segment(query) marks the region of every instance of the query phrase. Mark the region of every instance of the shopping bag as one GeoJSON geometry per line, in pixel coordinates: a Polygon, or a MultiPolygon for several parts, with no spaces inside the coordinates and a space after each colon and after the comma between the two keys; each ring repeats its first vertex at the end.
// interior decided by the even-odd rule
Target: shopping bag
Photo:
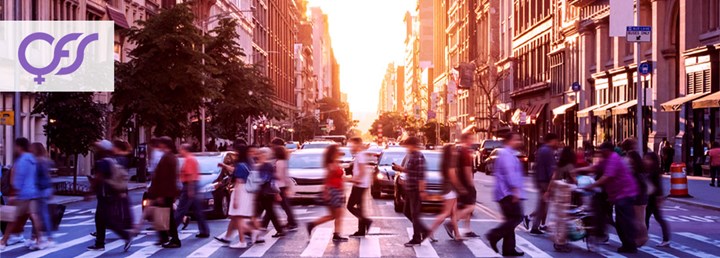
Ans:
{"type": "Polygon", "coordinates": [[[66,206],[62,204],[56,204],[52,203],[48,205],[49,212],[51,216],[52,230],[56,232],[59,228],[59,226],[64,215],[66,208],[66,206]]]}
{"type": "Polygon", "coordinates": [[[3,205],[1,206],[0,207],[0,221],[10,222],[14,222],[17,218],[17,208],[14,206],[7,205],[3,205]]]}
{"type": "Polygon", "coordinates": [[[160,231],[165,231],[169,230],[170,224],[170,208],[166,207],[151,206],[147,208],[152,209],[151,213],[153,217],[153,226],[155,230],[160,231]]]}

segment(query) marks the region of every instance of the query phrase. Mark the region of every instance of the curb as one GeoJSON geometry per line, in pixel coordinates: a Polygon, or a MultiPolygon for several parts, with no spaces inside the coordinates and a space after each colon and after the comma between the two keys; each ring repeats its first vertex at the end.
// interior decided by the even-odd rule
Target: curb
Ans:
{"type": "Polygon", "coordinates": [[[719,206],[708,204],[698,202],[680,198],[668,197],[667,200],[682,204],[713,210],[720,211],[720,206],[719,206]]]}
{"type": "MultiPolygon", "coordinates": [[[[68,196],[62,200],[54,202],[51,201],[50,203],[58,204],[62,204],[64,205],[83,201],[87,201],[95,199],[95,195],[90,195],[86,197],[80,196],[68,196]]],[[[128,191],[131,191],[146,188],[146,185],[142,184],[134,186],[132,186],[128,187],[128,191]]]]}

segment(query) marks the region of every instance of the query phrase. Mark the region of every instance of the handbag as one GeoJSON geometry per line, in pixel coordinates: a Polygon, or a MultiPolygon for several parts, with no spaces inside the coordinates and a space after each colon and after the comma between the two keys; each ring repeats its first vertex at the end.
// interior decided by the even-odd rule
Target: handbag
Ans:
{"type": "Polygon", "coordinates": [[[66,208],[66,206],[62,204],[58,204],[50,203],[52,204],[48,204],[48,206],[49,212],[51,216],[52,230],[57,231],[64,215],[66,208]]]}
{"type": "Polygon", "coordinates": [[[1,206],[0,207],[0,221],[9,222],[14,222],[17,218],[17,206],[3,205],[1,206]]]}
{"type": "Polygon", "coordinates": [[[170,208],[166,207],[150,206],[147,208],[152,209],[149,214],[152,214],[153,220],[153,226],[155,230],[160,231],[165,231],[169,230],[170,226],[170,208]]]}

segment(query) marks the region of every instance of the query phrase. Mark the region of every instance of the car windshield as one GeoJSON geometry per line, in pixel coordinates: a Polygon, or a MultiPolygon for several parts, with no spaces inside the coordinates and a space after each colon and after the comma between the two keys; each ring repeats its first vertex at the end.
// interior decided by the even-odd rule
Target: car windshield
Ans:
{"type": "Polygon", "coordinates": [[[307,143],[303,145],[303,149],[312,149],[325,148],[332,144],[330,143],[307,143]]]}
{"type": "Polygon", "coordinates": [[[352,159],[353,157],[352,153],[350,149],[351,148],[339,148],[339,151],[343,153],[343,157],[342,155],[341,159],[352,159]]]}
{"type": "Polygon", "coordinates": [[[441,157],[440,153],[424,153],[424,155],[426,163],[426,170],[431,171],[440,171],[440,157],[441,157]]]}
{"type": "Polygon", "coordinates": [[[502,143],[501,141],[493,140],[488,140],[483,142],[482,147],[486,149],[493,149],[497,148],[502,147],[502,143]]]}
{"type": "Polygon", "coordinates": [[[308,169],[321,168],[323,167],[322,163],[323,155],[319,153],[313,154],[299,154],[295,153],[290,155],[289,164],[289,169],[308,169]]]}
{"type": "MultiPolygon", "coordinates": [[[[219,173],[220,169],[219,170],[218,163],[222,163],[221,156],[200,156],[196,158],[199,165],[199,170],[201,175],[208,175],[215,174],[219,173]]],[[[178,167],[180,168],[183,166],[185,159],[180,157],[178,167]]]]}
{"type": "Polygon", "coordinates": [[[400,165],[407,153],[403,152],[383,152],[379,164],[381,166],[389,166],[393,164],[394,163],[400,165]]]}
{"type": "Polygon", "coordinates": [[[288,143],[290,144],[286,144],[285,146],[288,150],[289,149],[293,150],[298,148],[297,144],[293,143],[288,143]]]}

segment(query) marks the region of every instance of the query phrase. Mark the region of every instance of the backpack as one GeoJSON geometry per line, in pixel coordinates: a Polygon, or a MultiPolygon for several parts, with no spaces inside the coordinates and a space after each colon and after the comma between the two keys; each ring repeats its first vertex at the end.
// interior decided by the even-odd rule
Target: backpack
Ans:
{"type": "Polygon", "coordinates": [[[126,168],[120,165],[115,159],[111,158],[104,158],[110,163],[111,171],[111,177],[104,180],[105,182],[115,190],[119,191],[123,191],[127,190],[128,186],[129,174],[126,168]]]}
{"type": "Polygon", "coordinates": [[[245,164],[241,164],[245,169],[249,170],[249,174],[247,179],[245,183],[245,190],[249,193],[255,193],[259,191],[264,182],[259,173],[259,171],[255,170],[250,170],[245,164]]]}
{"type": "Polygon", "coordinates": [[[50,175],[50,169],[51,165],[49,160],[41,158],[42,159],[38,159],[36,173],[37,171],[37,180],[36,184],[39,190],[44,190],[52,187],[52,183],[50,175]]]}

